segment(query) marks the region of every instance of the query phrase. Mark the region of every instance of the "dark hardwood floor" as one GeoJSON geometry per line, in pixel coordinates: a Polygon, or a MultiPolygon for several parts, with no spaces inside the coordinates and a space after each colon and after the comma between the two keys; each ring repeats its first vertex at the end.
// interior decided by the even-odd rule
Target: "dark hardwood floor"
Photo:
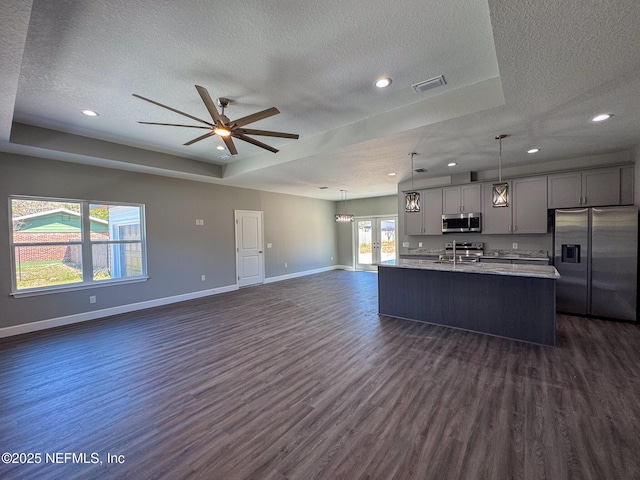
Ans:
{"type": "Polygon", "coordinates": [[[558,347],[545,347],[377,315],[376,273],[334,271],[177,304],[0,340],[0,452],[41,453],[40,464],[0,464],[0,479],[132,478],[271,479],[640,479],[640,327],[636,325],[558,315],[558,347]],[[98,459],[104,464],[64,462],[64,452],[87,454],[87,462],[98,459]],[[107,463],[107,455],[122,455],[123,463],[107,463]],[[56,464],[44,455],[57,453],[56,464]]]}

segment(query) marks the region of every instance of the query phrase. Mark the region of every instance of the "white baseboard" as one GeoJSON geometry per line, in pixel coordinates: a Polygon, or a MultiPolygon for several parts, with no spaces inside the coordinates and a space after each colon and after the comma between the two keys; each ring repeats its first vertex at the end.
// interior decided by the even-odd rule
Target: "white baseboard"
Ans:
{"type": "Polygon", "coordinates": [[[324,267],[316,269],[299,272],[273,277],[265,278],[263,282],[264,284],[276,282],[315,274],[329,271],[342,268],[342,266],[334,265],[335,266],[324,267]]]}
{"type": "Polygon", "coordinates": [[[354,267],[350,265],[339,265],[335,267],[338,269],[340,269],[350,271],[356,271],[354,267]]]}
{"type": "Polygon", "coordinates": [[[12,336],[51,328],[76,323],[92,320],[118,314],[131,312],[148,308],[170,304],[223,293],[238,290],[237,284],[213,289],[209,289],[195,292],[130,304],[98,310],[49,319],[8,327],[0,328],[0,338],[12,336]]]}

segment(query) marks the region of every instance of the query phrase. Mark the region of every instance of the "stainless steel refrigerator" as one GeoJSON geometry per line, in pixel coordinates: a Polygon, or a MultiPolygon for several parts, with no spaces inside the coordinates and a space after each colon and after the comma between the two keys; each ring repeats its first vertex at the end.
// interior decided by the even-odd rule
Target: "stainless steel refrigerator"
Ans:
{"type": "Polygon", "coordinates": [[[556,307],[559,312],[605,317],[633,321],[638,321],[637,303],[638,297],[637,285],[638,279],[638,208],[634,206],[628,207],[600,207],[556,210],[555,217],[554,254],[554,264],[561,276],[556,285],[557,296],[556,307]]]}

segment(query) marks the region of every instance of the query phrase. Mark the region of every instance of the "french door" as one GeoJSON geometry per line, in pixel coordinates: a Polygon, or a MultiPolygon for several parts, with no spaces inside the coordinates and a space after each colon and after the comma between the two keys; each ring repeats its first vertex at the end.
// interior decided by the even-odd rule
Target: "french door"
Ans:
{"type": "Polygon", "coordinates": [[[397,259],[396,233],[397,221],[397,217],[393,216],[388,217],[377,217],[357,218],[354,222],[354,241],[355,253],[354,257],[355,269],[360,270],[375,270],[378,263],[397,259]]]}

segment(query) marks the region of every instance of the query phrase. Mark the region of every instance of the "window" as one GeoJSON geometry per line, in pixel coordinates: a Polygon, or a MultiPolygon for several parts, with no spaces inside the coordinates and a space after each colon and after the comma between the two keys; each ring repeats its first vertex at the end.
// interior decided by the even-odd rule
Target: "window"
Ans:
{"type": "Polygon", "coordinates": [[[145,240],[144,233],[144,205],[122,204],[14,196],[10,198],[11,224],[11,246],[13,261],[14,292],[41,291],[146,278],[145,240]]]}

